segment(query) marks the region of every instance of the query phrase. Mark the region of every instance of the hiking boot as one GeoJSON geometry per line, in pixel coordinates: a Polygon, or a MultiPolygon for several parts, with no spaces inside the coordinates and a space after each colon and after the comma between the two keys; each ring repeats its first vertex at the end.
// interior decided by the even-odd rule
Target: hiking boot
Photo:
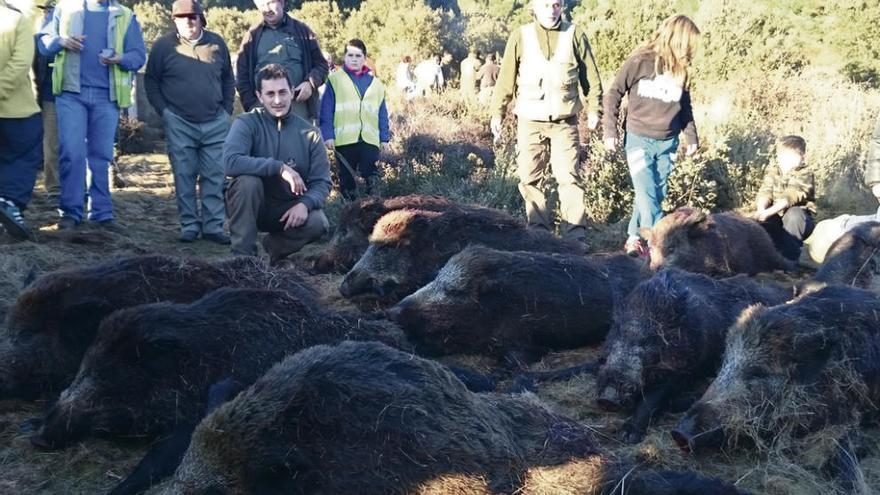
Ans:
{"type": "Polygon", "coordinates": [[[16,239],[23,240],[27,240],[31,238],[31,233],[25,224],[21,212],[20,208],[11,201],[4,198],[0,198],[0,221],[8,234],[16,239]]]}
{"type": "Polygon", "coordinates": [[[199,235],[199,231],[183,231],[180,235],[178,241],[184,243],[191,243],[195,241],[199,235]]]}
{"type": "Polygon", "coordinates": [[[202,233],[202,239],[218,244],[223,245],[230,245],[231,241],[230,237],[223,232],[218,232],[214,233],[202,233]]]}
{"type": "Polygon", "coordinates": [[[62,216],[57,225],[58,230],[71,230],[77,227],[80,223],[71,217],[67,216],[62,216]]]}
{"type": "Polygon", "coordinates": [[[625,252],[628,256],[636,258],[643,257],[647,257],[649,252],[647,246],[643,240],[635,235],[627,239],[624,248],[625,252]]]}

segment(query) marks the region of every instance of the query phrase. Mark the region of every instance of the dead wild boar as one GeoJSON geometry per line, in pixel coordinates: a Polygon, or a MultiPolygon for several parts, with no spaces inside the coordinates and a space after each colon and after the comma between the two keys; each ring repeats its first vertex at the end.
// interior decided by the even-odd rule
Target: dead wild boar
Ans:
{"type": "Polygon", "coordinates": [[[503,212],[486,208],[479,211],[452,210],[444,212],[434,212],[404,209],[391,212],[383,216],[375,226],[370,238],[370,246],[358,262],[346,275],[339,288],[342,295],[348,298],[374,298],[383,303],[395,303],[432,280],[448,259],[471,244],[481,244],[494,249],[509,251],[513,250],[583,254],[584,248],[582,244],[561,239],[545,231],[526,228],[524,223],[503,212]]]}
{"type": "Polygon", "coordinates": [[[610,326],[612,311],[635,285],[649,274],[641,262],[623,255],[586,258],[574,255],[495,250],[482,246],[470,246],[450,259],[432,282],[407,297],[388,311],[389,318],[399,323],[421,355],[443,355],[460,353],[489,355],[499,358],[519,353],[528,361],[535,360],[548,350],[572,348],[602,342],[610,326]]]}
{"type": "Polygon", "coordinates": [[[58,448],[87,435],[116,437],[137,436],[152,437],[169,432],[179,423],[193,420],[203,412],[209,387],[224,377],[248,385],[284,356],[308,346],[351,339],[381,339],[398,346],[403,334],[397,326],[382,320],[366,321],[353,316],[329,312],[281,291],[221,288],[192,303],[155,303],[117,311],[104,320],[73,381],[47,413],[42,427],[32,440],[37,447],[58,448]]]}
{"type": "Polygon", "coordinates": [[[630,443],[642,441],[651,416],[663,409],[680,394],[693,394],[693,389],[715,373],[721,363],[726,332],[743,310],[753,304],[777,305],[784,302],[791,296],[792,290],[771,284],[761,284],[743,275],[724,279],[716,279],[675,269],[664,269],[652,278],[639,284],[617,308],[613,324],[605,343],[604,361],[597,375],[597,400],[602,409],[632,413],[620,434],[621,439],[630,443]]]}
{"type": "Polygon", "coordinates": [[[758,305],[748,309],[728,332],[723,363],[717,377],[699,401],[691,407],[671,435],[683,451],[719,449],[745,438],[759,446],[816,431],[828,426],[839,425],[846,427],[875,419],[880,401],[880,298],[872,292],[845,286],[829,286],[799,297],[791,303],[768,307],[758,305]]]}
{"type": "Polygon", "coordinates": [[[412,194],[404,196],[388,198],[381,198],[373,196],[365,197],[346,204],[341,210],[337,227],[325,250],[311,259],[313,268],[317,273],[338,272],[343,273],[351,269],[367,248],[369,244],[369,237],[377,221],[387,212],[403,209],[416,209],[426,211],[445,211],[453,209],[477,209],[482,208],[457,204],[441,196],[433,195],[412,194]]]}
{"type": "Polygon", "coordinates": [[[212,264],[194,259],[153,255],[122,258],[97,265],[48,273],[39,278],[21,292],[7,316],[7,334],[0,336],[0,398],[32,399],[53,397],[71,382],[86,350],[93,340],[101,320],[116,310],[142,304],[164,301],[191,302],[220,287],[258,287],[283,289],[301,298],[313,299],[315,295],[296,271],[270,269],[255,258],[241,258],[212,264]]]}
{"type": "Polygon", "coordinates": [[[730,212],[711,214],[690,208],[680,208],[659,221],[650,229],[643,229],[642,235],[649,241],[651,268],[656,270],[663,266],[680,268],[689,271],[713,275],[754,274],[778,269],[789,270],[794,268],[793,263],[783,257],[775,248],[767,232],[755,221],[730,212]]]}
{"type": "Polygon", "coordinates": [[[716,480],[700,479],[689,473],[630,471],[612,455],[604,453],[590,429],[573,420],[552,412],[532,395],[477,394],[469,391],[441,365],[376,343],[345,342],[334,347],[315,346],[288,357],[233,400],[219,407],[196,428],[189,448],[165,495],[222,493],[231,494],[353,493],[372,494],[418,493],[431,490],[431,483],[442,476],[445,488],[452,478],[458,479],[457,493],[515,493],[532,470],[582,458],[591,475],[582,477],[586,486],[573,486],[568,492],[591,494],[615,494],[624,475],[628,494],[738,494],[737,489],[716,480]]]}
{"type": "Polygon", "coordinates": [[[812,290],[831,284],[847,285],[876,291],[880,289],[880,222],[873,221],[860,224],[848,231],[834,242],[826,253],[824,261],[812,278],[803,284],[801,292],[812,290]]]}

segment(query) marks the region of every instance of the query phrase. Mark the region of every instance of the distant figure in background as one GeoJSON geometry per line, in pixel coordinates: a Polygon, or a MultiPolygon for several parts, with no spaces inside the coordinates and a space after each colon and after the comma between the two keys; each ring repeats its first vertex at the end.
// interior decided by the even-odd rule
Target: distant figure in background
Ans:
{"type": "Polygon", "coordinates": [[[477,73],[480,66],[479,52],[470,49],[468,56],[460,63],[460,91],[463,98],[468,99],[472,99],[476,93],[477,73]]]}
{"type": "Polygon", "coordinates": [[[799,259],[803,242],[812,232],[815,225],[814,216],[816,212],[814,174],[804,161],[806,150],[805,140],[799,136],[782,136],[777,142],[777,158],[775,166],[771,165],[767,171],[756,198],[756,209],[753,216],[768,233],[773,240],[776,247],[784,257],[794,261],[799,259]]]}
{"type": "Polygon", "coordinates": [[[328,52],[324,52],[323,55],[328,67],[328,73],[330,73],[335,72],[338,68],[336,65],[332,54],[328,52]]]}
{"type": "Polygon", "coordinates": [[[254,0],[255,5],[262,15],[262,21],[251,27],[245,36],[237,54],[236,67],[236,85],[243,108],[247,112],[260,104],[255,92],[260,88],[255,86],[256,74],[263,67],[271,63],[279,64],[286,70],[292,85],[294,94],[293,108],[294,114],[315,124],[318,118],[319,98],[317,89],[325,82],[328,72],[328,66],[314,32],[304,23],[291,17],[285,13],[285,0],[254,0]]]}
{"type": "Polygon", "coordinates": [[[176,0],[172,6],[172,19],[176,29],[160,37],[152,46],[144,80],[149,101],[164,121],[167,150],[174,174],[175,190],[180,221],[180,242],[191,243],[199,237],[220,244],[230,244],[230,239],[224,232],[225,210],[223,192],[225,173],[222,160],[223,144],[229,129],[234,100],[234,80],[229,51],[225,42],[218,34],[205,30],[206,20],[202,7],[198,0],[176,0]]]}
{"type": "MultiPolygon", "coordinates": [[[[59,153],[58,126],[55,105],[55,99],[52,89],[52,67],[53,57],[45,56],[36,51],[33,64],[34,82],[38,100],[42,115],[43,129],[43,183],[49,202],[57,201],[60,194],[60,186],[58,165],[59,153]]],[[[35,7],[41,11],[37,13],[35,21],[35,40],[39,38],[39,33],[51,20],[54,9],[50,0],[36,0],[35,7]]]]}
{"type": "Polygon", "coordinates": [[[440,63],[441,59],[439,55],[434,55],[419,63],[415,68],[414,73],[416,84],[416,96],[426,96],[432,92],[439,92],[444,87],[445,81],[440,63]]]}
{"type": "Polygon", "coordinates": [[[368,195],[374,192],[374,185],[378,179],[377,161],[381,150],[387,150],[390,137],[384,86],[365,64],[367,49],[362,40],[352,39],[345,46],[344,64],[342,69],[330,75],[321,108],[321,132],[327,149],[338,153],[347,163],[337,160],[341,194],[348,201],[355,199],[356,189],[355,172],[364,179],[366,185],[364,193],[368,195]]]}
{"type": "Polygon", "coordinates": [[[673,15],[665,20],[647,43],[637,49],[624,63],[605,97],[603,130],[606,150],[616,150],[620,143],[617,128],[621,102],[624,95],[629,94],[628,101],[624,146],[635,195],[632,216],[629,222],[624,250],[630,256],[648,256],[649,248],[640,235],[641,228],[650,228],[664,215],[661,206],[668,189],[667,182],[678,154],[680,132],[684,133],[686,142],[685,155],[690,156],[698,150],[698,137],[691,108],[689,66],[696,50],[700,32],[691,19],[682,15],[673,15]]]}
{"type": "Polygon", "coordinates": [[[416,83],[414,79],[413,71],[411,65],[412,60],[410,56],[406,55],[402,59],[397,68],[395,80],[396,87],[403,92],[407,99],[409,99],[415,96],[416,88],[416,83]]]}
{"type": "Polygon", "coordinates": [[[588,113],[588,128],[596,128],[602,96],[601,80],[584,29],[562,19],[563,0],[532,0],[533,22],[513,30],[508,40],[491,107],[491,129],[496,138],[500,135],[503,116],[508,102],[516,94],[515,114],[518,118],[517,130],[519,190],[525,203],[528,226],[550,230],[554,220],[546,196],[545,176],[549,170],[557,182],[560,206],[560,233],[565,238],[586,243],[586,218],[585,193],[580,183],[578,113],[586,101],[588,113]],[[549,161],[545,151],[549,144],[549,161]]]}
{"type": "Polygon", "coordinates": [[[866,160],[866,164],[864,176],[866,185],[870,188],[873,195],[880,201],[880,116],[878,116],[873,134],[868,144],[868,150],[866,160]]]}
{"type": "Polygon", "coordinates": [[[479,82],[479,100],[481,104],[488,104],[491,100],[494,87],[498,78],[500,68],[495,62],[495,53],[490,53],[486,55],[486,61],[478,71],[476,77],[479,82]]]}
{"type": "Polygon", "coordinates": [[[6,0],[0,0],[0,81],[0,223],[8,234],[16,239],[25,240],[32,236],[21,214],[30,201],[37,174],[43,159],[41,142],[43,134],[42,120],[29,74],[34,56],[34,26],[31,18],[15,8],[7,4],[6,0]]]}
{"type": "Polygon", "coordinates": [[[38,48],[42,55],[55,57],[52,77],[58,118],[60,159],[59,166],[61,185],[59,230],[76,228],[84,219],[86,207],[83,188],[87,167],[91,174],[88,193],[88,220],[102,227],[116,229],[109,185],[109,165],[114,155],[114,142],[121,109],[131,106],[132,82],[137,71],[146,62],[146,50],[140,26],[133,11],[116,0],[62,0],[55,8],[52,19],[40,33],[38,48]]]}

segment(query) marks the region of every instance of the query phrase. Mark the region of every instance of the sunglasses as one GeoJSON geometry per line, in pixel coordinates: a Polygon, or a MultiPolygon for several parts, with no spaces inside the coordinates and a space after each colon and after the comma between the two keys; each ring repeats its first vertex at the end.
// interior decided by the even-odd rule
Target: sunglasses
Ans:
{"type": "Polygon", "coordinates": [[[175,18],[193,20],[199,19],[199,14],[180,14],[174,16],[175,18]]]}

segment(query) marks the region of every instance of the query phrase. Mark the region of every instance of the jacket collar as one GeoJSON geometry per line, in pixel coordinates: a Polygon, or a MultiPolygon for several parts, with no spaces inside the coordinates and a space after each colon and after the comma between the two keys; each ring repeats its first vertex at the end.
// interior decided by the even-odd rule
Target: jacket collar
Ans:
{"type": "Polygon", "coordinates": [[[353,76],[360,77],[370,73],[371,69],[366,65],[362,66],[361,70],[357,72],[354,71],[345,65],[343,63],[343,68],[346,73],[353,76]]]}

